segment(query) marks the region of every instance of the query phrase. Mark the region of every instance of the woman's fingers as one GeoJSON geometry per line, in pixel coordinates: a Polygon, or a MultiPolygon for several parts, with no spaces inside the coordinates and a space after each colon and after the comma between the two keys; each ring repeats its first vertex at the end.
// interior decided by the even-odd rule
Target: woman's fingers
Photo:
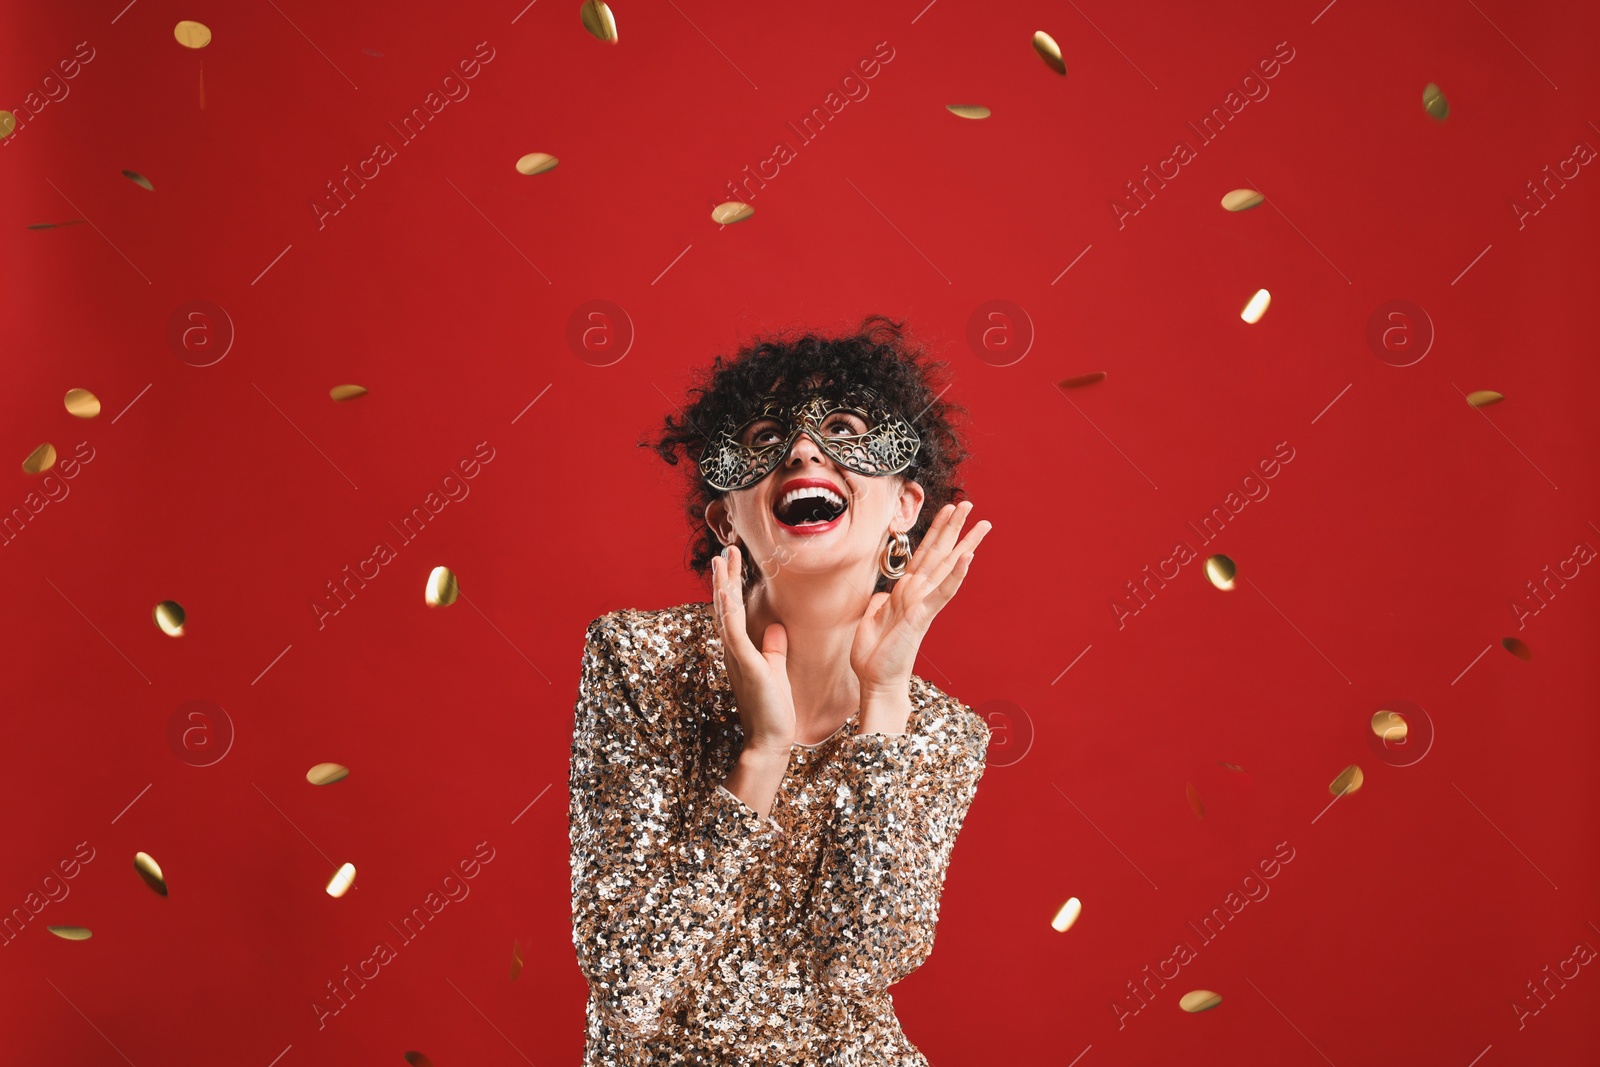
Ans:
{"type": "Polygon", "coordinates": [[[940,565],[930,573],[927,584],[931,587],[935,587],[942,583],[951,570],[963,556],[973,553],[980,542],[992,528],[992,523],[984,519],[976,524],[946,556],[940,565]]]}
{"type": "Polygon", "coordinates": [[[922,577],[930,587],[941,580],[949,565],[953,565],[955,557],[951,550],[972,507],[971,501],[963,501],[955,505],[946,505],[930,527],[924,538],[913,567],[908,569],[907,577],[914,573],[922,577]]]}

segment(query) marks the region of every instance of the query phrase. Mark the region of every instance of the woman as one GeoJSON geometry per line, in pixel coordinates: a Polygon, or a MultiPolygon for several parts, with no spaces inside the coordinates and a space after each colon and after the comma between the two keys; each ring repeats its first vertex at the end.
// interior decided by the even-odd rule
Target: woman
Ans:
{"type": "Polygon", "coordinates": [[[911,673],[917,649],[933,617],[961,586],[988,521],[960,536],[971,505],[950,503],[964,449],[931,373],[889,320],[871,316],[856,336],[761,343],[716,361],[680,422],[669,416],[653,447],[671,464],[683,455],[695,464],[690,516],[700,519],[692,566],[713,579],[712,601],[659,610],[618,610],[593,621],[587,631],[572,750],[569,811],[574,945],[590,987],[585,1064],[927,1064],[899,1027],[887,989],[917,968],[931,951],[945,870],[983,768],[990,731],[972,710],[911,673]]]}

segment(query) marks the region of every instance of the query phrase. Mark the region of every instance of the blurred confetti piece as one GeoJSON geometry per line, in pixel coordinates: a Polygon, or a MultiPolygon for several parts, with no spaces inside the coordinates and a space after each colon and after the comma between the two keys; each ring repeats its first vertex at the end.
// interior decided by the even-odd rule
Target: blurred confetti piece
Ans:
{"type": "Polygon", "coordinates": [[[1219,1005],[1222,999],[1220,994],[1207,990],[1194,990],[1183,995],[1179,1001],[1179,1006],[1186,1012],[1193,1013],[1207,1011],[1219,1005]]]}
{"type": "Polygon", "coordinates": [[[179,44],[192,49],[200,49],[205,47],[211,42],[212,36],[210,29],[200,22],[189,20],[178,21],[174,29],[174,36],[179,44]]]}
{"type": "Polygon", "coordinates": [[[1252,296],[1240,314],[1241,319],[1247,323],[1254,324],[1260,320],[1267,310],[1271,299],[1269,291],[1260,289],[1252,296]]]}
{"type": "Polygon", "coordinates": [[[1449,104],[1438,85],[1430,82],[1425,88],[1423,95],[1423,105],[1428,114],[1436,120],[1442,122],[1447,119],[1449,112],[1449,104]]]}
{"type": "Polygon", "coordinates": [[[953,104],[945,106],[951,113],[957,116],[969,119],[980,120],[990,117],[991,113],[990,108],[974,105],[960,105],[953,104]]]}
{"type": "Polygon", "coordinates": [[[1191,782],[1186,787],[1186,793],[1189,805],[1193,813],[1197,819],[1204,819],[1204,808],[1197,789],[1191,782]]]}
{"type": "Polygon", "coordinates": [[[1383,740],[1396,743],[1405,741],[1408,730],[1407,722],[1400,713],[1387,710],[1380,710],[1373,715],[1370,723],[1373,733],[1383,740]]]}
{"type": "Polygon", "coordinates": [[[1205,567],[1206,574],[1208,578],[1216,588],[1226,590],[1234,589],[1234,580],[1236,576],[1236,566],[1229,556],[1218,554],[1208,558],[1205,567]]]}
{"type": "Polygon", "coordinates": [[[1525,661],[1531,661],[1531,649],[1521,640],[1513,637],[1509,637],[1502,640],[1502,646],[1510,653],[1525,661]]]}
{"type": "Polygon", "coordinates": [[[534,175],[546,172],[556,167],[560,161],[549,153],[533,152],[524,155],[518,159],[515,165],[519,173],[526,175],[534,175]]]}
{"type": "Polygon", "coordinates": [[[385,54],[375,49],[368,47],[363,47],[362,52],[369,56],[382,58],[385,54]]]}
{"type": "Polygon", "coordinates": [[[154,891],[165,898],[168,894],[168,889],[160,866],[149,854],[141,851],[136,853],[134,864],[137,872],[147,885],[154,891]]]}
{"type": "Polygon", "coordinates": [[[1032,44],[1034,49],[1047,66],[1061,75],[1065,75],[1067,72],[1060,48],[1054,39],[1048,34],[1042,31],[1038,31],[1033,35],[1032,44]]]}
{"type": "Polygon", "coordinates": [[[80,388],[72,388],[65,394],[64,403],[66,410],[73,416],[86,419],[97,417],[101,410],[101,404],[97,397],[88,390],[80,388]]]}
{"type": "Polygon", "coordinates": [[[1466,400],[1472,407],[1483,407],[1505,400],[1503,394],[1490,390],[1477,390],[1467,395],[1466,400]]]}
{"type": "Polygon", "coordinates": [[[183,636],[186,617],[184,610],[178,603],[171,601],[164,601],[155,606],[153,610],[153,618],[158,627],[168,636],[179,637],[183,636]]]}
{"type": "Polygon", "coordinates": [[[86,220],[80,219],[75,219],[57,223],[38,223],[30,224],[26,227],[31,230],[36,230],[63,227],[73,225],[81,224],[86,220]]]}
{"type": "Polygon", "coordinates": [[[331,784],[344,780],[350,773],[348,767],[338,763],[330,762],[318,763],[307,771],[306,778],[312,785],[322,786],[331,784]]]}
{"type": "Polygon", "coordinates": [[[330,396],[335,401],[344,401],[367,395],[368,389],[359,385],[348,384],[336,386],[330,389],[330,396]]]}
{"type": "Polygon", "coordinates": [[[148,178],[134,171],[125,169],[121,173],[129,180],[149,191],[153,191],[153,185],[148,178]]]}
{"type": "Polygon", "coordinates": [[[356,873],[353,864],[347,862],[338,869],[326,885],[326,893],[335,898],[342,897],[353,883],[356,873]]]}
{"type": "Polygon", "coordinates": [[[429,607],[441,607],[453,605],[460,593],[456,577],[448,567],[436,566],[430,574],[425,591],[425,600],[429,607]]]}
{"type": "Polygon", "coordinates": [[[1245,189],[1235,189],[1224,195],[1221,201],[1221,207],[1230,212],[1236,212],[1248,210],[1257,206],[1264,202],[1264,196],[1255,190],[1245,189]]]}
{"type": "Polygon", "coordinates": [[[608,5],[600,0],[585,0],[580,9],[581,20],[585,29],[599,40],[616,43],[619,37],[614,17],[608,5]]]}
{"type": "Polygon", "coordinates": [[[47,442],[36,447],[23,461],[22,467],[24,474],[35,475],[49,470],[56,464],[57,454],[52,444],[47,442]]]}
{"type": "Polygon", "coordinates": [[[745,203],[734,201],[729,201],[718,205],[713,211],[711,216],[713,221],[723,225],[744,221],[753,215],[753,207],[745,203]]]}
{"type": "Polygon", "coordinates": [[[15,116],[12,112],[5,110],[0,110],[0,139],[10,136],[16,130],[16,123],[15,116]]]}
{"type": "Polygon", "coordinates": [[[522,951],[518,942],[514,940],[512,958],[510,972],[510,980],[515,981],[521,973],[523,966],[523,956],[522,951]]]}
{"type": "Polygon", "coordinates": [[[1071,897],[1061,907],[1051,922],[1052,928],[1059,932],[1065,932],[1072,927],[1081,914],[1082,907],[1079,898],[1071,897]]]}
{"type": "Polygon", "coordinates": [[[1343,770],[1330,784],[1329,789],[1331,794],[1338,796],[1358,791],[1363,784],[1364,776],[1360,766],[1352,765],[1343,770]]]}
{"type": "Polygon", "coordinates": [[[82,927],[53,925],[46,928],[53,934],[58,937],[69,940],[88,940],[92,935],[90,929],[82,927]]]}
{"type": "Polygon", "coordinates": [[[1242,767],[1242,766],[1232,763],[1224,762],[1219,762],[1219,765],[1228,770],[1238,773],[1246,773],[1242,767]]]}
{"type": "Polygon", "coordinates": [[[413,1067],[433,1067],[431,1059],[424,1054],[418,1051],[407,1051],[404,1055],[405,1061],[413,1067]]]}
{"type": "Polygon", "coordinates": [[[1058,388],[1065,390],[1084,387],[1098,382],[1106,378],[1107,372],[1097,371],[1062,380],[1057,383],[1058,388]]]}

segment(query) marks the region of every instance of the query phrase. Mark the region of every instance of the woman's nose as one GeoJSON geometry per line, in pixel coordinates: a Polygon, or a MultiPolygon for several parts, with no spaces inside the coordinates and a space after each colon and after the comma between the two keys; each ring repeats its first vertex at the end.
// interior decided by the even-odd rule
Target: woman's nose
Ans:
{"type": "Polygon", "coordinates": [[[789,452],[786,460],[792,464],[797,461],[803,463],[812,459],[821,459],[822,453],[814,440],[806,433],[802,432],[797,437],[789,452]]]}

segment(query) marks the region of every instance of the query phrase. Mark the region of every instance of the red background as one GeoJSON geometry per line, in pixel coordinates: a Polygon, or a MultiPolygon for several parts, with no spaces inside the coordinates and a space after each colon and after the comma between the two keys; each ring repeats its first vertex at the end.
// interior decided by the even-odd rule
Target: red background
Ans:
{"type": "Polygon", "coordinates": [[[616,3],[617,45],[584,32],[575,2],[182,5],[114,0],[13,11],[0,107],[67,86],[0,147],[8,331],[3,423],[13,464],[0,505],[29,517],[6,531],[5,853],[0,909],[20,908],[82,841],[95,856],[0,952],[0,1004],[13,1060],[80,1064],[397,1062],[411,1048],[442,1064],[578,1062],[585,990],[570,944],[565,779],[583,626],[599,613],[705,598],[685,568],[681,477],[638,446],[697,368],[759,330],[802,324],[839,330],[878,310],[900,317],[952,366],[974,437],[967,491],[993,530],[962,592],[929,633],[919,673],[990,716],[996,743],[949,872],[935,953],[893,996],[906,1032],[934,1063],[1587,1063],[1600,1042],[1600,980],[1587,965],[1519,1028],[1514,1003],[1583,942],[1599,947],[1594,650],[1600,582],[1586,565],[1520,625],[1511,603],[1582,544],[1599,547],[1592,321],[1600,179],[1588,165],[1518,224],[1525,184],[1599,139],[1593,6],[1570,3],[1111,5],[616,3]],[[1368,319],[1392,299],[1423,307],[1436,333],[1424,359],[1397,368],[1367,342],[1368,319]],[[168,740],[168,721],[191,699],[222,705],[235,737],[219,761],[195,767],[168,740]],[[174,313],[194,299],[224,308],[235,334],[224,358],[200,368],[168,339],[174,313]],[[494,856],[411,944],[389,930],[482,841],[494,856]],[[592,299],[616,304],[634,336],[622,359],[569,344],[569,319],[592,299]],[[410,144],[390,130],[482,42],[494,55],[410,144]],[[811,144],[790,130],[882,43],[894,55],[811,144]],[[1294,54],[1210,144],[1190,130],[1282,42],[1294,54]],[[1283,841],[1294,855],[1211,943],[1192,929],[1283,841]],[[319,1031],[312,1002],[385,938],[399,955],[319,1031]],[[753,219],[719,228],[708,212],[783,139],[796,156],[751,197],[753,219]],[[483,441],[493,456],[409,545],[387,525],[424,503],[483,441]],[[1394,699],[1423,708],[1433,745],[1380,754],[1367,723],[1394,699]],[[1182,139],[1198,154],[1121,225],[1111,202],[1182,139]],[[383,139],[397,155],[320,228],[312,203],[383,139]],[[397,556],[320,626],[312,604],[383,539],[397,556]],[[1121,624],[1112,606],[1182,539],[1200,555],[1121,624]],[[45,482],[18,465],[41,442],[93,454],[42,508],[45,482]],[[1135,1015],[1111,1006],[1182,941],[1197,955],[1135,1015]],[[1024,309],[991,344],[968,344],[969,321],[992,299],[1024,309]],[[1190,527],[1244,485],[1259,495],[1208,544],[1190,527]],[[423,584],[441,564],[459,575],[461,601],[429,609],[423,584]],[[1061,42],[1069,76],[1049,71],[1028,45],[1041,28],[1061,42]],[[130,862],[139,849],[161,862],[171,895],[147,890],[130,862]],[[1202,568],[1213,551],[1237,562],[1237,588],[1214,589],[1202,568]],[[106,410],[84,422],[61,404],[70,387],[93,390],[106,410]],[[173,40],[179,18],[203,20],[216,36],[201,52],[173,40]],[[187,633],[166,637],[150,612],[168,599],[187,611],[187,633]],[[1217,204],[1231,188],[1260,188],[1268,202],[1238,214],[1217,204]],[[1269,481],[1243,482],[1283,441],[1294,456],[1269,481]],[[350,766],[346,781],[315,788],[304,775],[322,760],[350,766]],[[70,80],[44,83],[84,40],[95,55],[70,80]],[[559,156],[557,169],[528,178],[512,165],[534,150],[559,156]],[[1353,763],[1366,784],[1332,805],[1329,782],[1353,763]],[[1237,312],[1263,286],[1274,302],[1256,326],[1237,312]],[[1210,1013],[1178,1010],[1191,988],[1223,995],[1210,1013]],[[359,874],[340,900],[322,887],[346,860],[359,874]],[[1049,922],[1069,895],[1085,910],[1064,935],[1049,922]],[[1442,124],[1421,106],[1430,81],[1451,103],[1442,124]],[[1064,392],[1058,380],[1103,369],[1105,381],[1064,392]],[[992,107],[983,122],[953,117],[947,103],[992,107]],[[92,928],[87,942],[52,937],[56,924],[92,928]],[[1481,388],[1507,399],[1475,410],[1463,395],[1481,388]],[[340,404],[327,391],[347,382],[371,392],[340,404]]]}

